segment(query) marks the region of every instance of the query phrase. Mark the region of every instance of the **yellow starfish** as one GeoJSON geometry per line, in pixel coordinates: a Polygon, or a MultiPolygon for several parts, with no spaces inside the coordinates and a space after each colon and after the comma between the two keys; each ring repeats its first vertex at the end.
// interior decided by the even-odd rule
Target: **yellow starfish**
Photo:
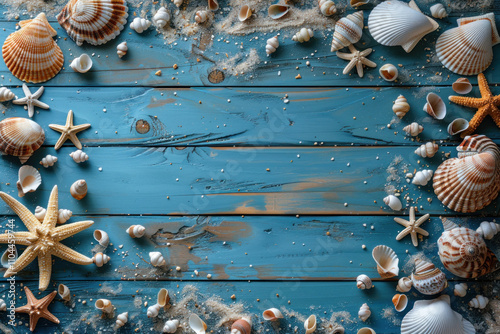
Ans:
{"type": "Polygon", "coordinates": [[[498,127],[500,127],[500,109],[497,107],[500,106],[500,95],[494,96],[489,88],[488,83],[483,73],[478,74],[478,83],[481,95],[481,98],[477,98],[456,96],[449,96],[449,100],[454,103],[464,106],[478,109],[476,113],[469,123],[469,128],[460,134],[463,139],[465,136],[473,134],[483,120],[488,115],[490,115],[498,127]]]}
{"type": "MultiPolygon", "coordinates": [[[[52,255],[73,263],[83,265],[93,264],[93,260],[79,253],[60,243],[60,241],[65,239],[93,225],[94,221],[84,221],[56,227],[58,219],[58,189],[56,184],[51,192],[45,217],[42,223],[23,205],[11,196],[1,191],[0,196],[20,218],[27,228],[29,232],[13,232],[14,240],[16,245],[21,245],[28,246],[23,253],[5,273],[4,277],[9,277],[15,275],[38,257],[38,262],[40,274],[39,283],[39,288],[41,292],[47,288],[50,281],[52,265],[52,255]]],[[[0,243],[7,243],[12,242],[12,235],[6,233],[0,235],[0,243]]]]}
{"type": "Polygon", "coordinates": [[[50,128],[61,133],[61,135],[55,146],[55,150],[58,150],[65,143],[67,139],[70,139],[73,144],[79,149],[82,149],[82,145],[76,135],[77,133],[87,129],[92,125],[90,124],[82,124],[77,126],[73,125],[73,112],[71,109],[68,113],[66,123],[65,125],[49,124],[50,128]]]}
{"type": "Polygon", "coordinates": [[[402,219],[397,217],[393,220],[402,225],[406,228],[398,234],[396,238],[398,241],[405,237],[406,235],[411,234],[412,243],[416,247],[418,246],[418,242],[417,233],[428,237],[429,233],[421,228],[419,226],[427,220],[430,216],[428,213],[416,220],[415,217],[415,208],[412,206],[410,206],[409,220],[402,219]]]}

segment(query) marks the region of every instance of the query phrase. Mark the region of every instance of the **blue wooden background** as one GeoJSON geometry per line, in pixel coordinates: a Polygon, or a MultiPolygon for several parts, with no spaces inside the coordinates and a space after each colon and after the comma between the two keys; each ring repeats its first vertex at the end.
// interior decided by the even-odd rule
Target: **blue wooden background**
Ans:
{"type": "MultiPolygon", "coordinates": [[[[66,66],[57,77],[43,84],[46,88],[41,100],[49,104],[51,110],[40,110],[34,118],[46,131],[46,142],[27,163],[40,168],[43,182],[39,189],[19,200],[30,209],[46,205],[53,184],[59,185],[61,207],[74,211],[70,222],[89,219],[110,234],[112,244],[106,250],[112,261],[103,267],[71,265],[56,258],[49,290],[64,282],[74,296],[69,304],[57,298],[50,309],[62,322],[58,326],[42,319],[38,325],[38,333],[80,333],[111,332],[114,319],[100,319],[91,300],[110,298],[119,313],[129,311],[131,320],[120,331],[146,333],[160,329],[169,312],[148,320],[143,302],[153,303],[159,288],[169,288],[174,304],[195,287],[200,306],[212,296],[219,296],[221,303],[254,315],[254,332],[303,333],[303,318],[315,313],[320,319],[317,333],[325,333],[333,314],[350,334],[367,325],[382,333],[398,333],[403,314],[390,313],[397,279],[380,280],[370,252],[378,244],[388,245],[397,252],[402,268],[411,256],[421,252],[441,268],[436,242],[442,231],[439,216],[454,217],[457,222],[475,229],[481,221],[495,219],[500,213],[500,199],[474,215],[461,215],[444,208],[433,193],[431,184],[420,188],[404,180],[405,171],[435,169],[448,155],[455,156],[460,139],[446,134],[447,124],[457,117],[471,118],[474,110],[447,103],[448,114],[443,121],[433,120],[422,111],[427,92],[437,92],[444,100],[453,93],[450,85],[459,77],[443,67],[435,58],[434,43],[442,31],[456,26],[456,18],[500,11],[497,0],[478,5],[463,1],[462,11],[451,11],[449,17],[439,21],[440,29],[426,36],[409,55],[399,47],[380,47],[365,29],[358,47],[376,50],[369,58],[379,64],[377,69],[367,69],[364,78],[341,73],[347,63],[330,52],[331,29],[318,30],[310,43],[300,44],[290,41],[295,29],[281,31],[279,50],[268,59],[265,54],[265,40],[276,33],[258,33],[242,36],[216,34],[211,42],[206,32],[168,44],[152,29],[139,35],[127,27],[118,38],[103,46],[75,45],[52,17],[48,17],[58,32],[58,43],[64,53],[66,66]],[[382,202],[388,184],[409,195],[420,214],[431,213],[431,218],[423,227],[432,234],[415,248],[408,237],[399,242],[394,239],[401,227],[393,221],[393,216],[407,217],[408,211],[394,212],[382,202]],[[91,160],[77,166],[68,155],[76,149],[68,143],[57,152],[52,148],[60,135],[47,127],[51,123],[63,124],[69,109],[75,112],[75,124],[92,123],[91,129],[78,134],[91,160]],[[262,62],[249,73],[235,76],[220,66],[226,55],[246,54],[255,48],[262,62]],[[88,74],[74,73],[68,65],[74,57],[84,52],[93,55],[94,66],[88,74]],[[385,63],[400,64],[400,81],[388,83],[379,78],[378,69],[385,63]],[[441,148],[433,159],[423,159],[412,153],[420,144],[434,139],[441,148]],[[401,120],[393,118],[392,103],[401,93],[408,99],[412,110],[401,120]],[[72,182],[84,178],[89,184],[89,195],[79,202],[68,194],[72,182]],[[270,307],[283,307],[287,316],[278,324],[265,323],[260,313],[270,307]],[[407,136],[401,128],[415,120],[426,128],[417,141],[407,136]],[[168,263],[167,269],[156,269],[149,264],[149,251],[162,251],[168,263]],[[366,292],[356,288],[355,277],[363,272],[375,281],[375,288],[366,292]],[[146,237],[131,240],[124,230],[133,223],[146,226],[146,237]],[[358,308],[367,301],[373,314],[365,325],[357,317],[358,308]],[[60,158],[54,167],[45,170],[37,164],[47,153],[60,158]],[[387,168],[398,159],[400,182],[388,181],[387,168]],[[121,61],[116,55],[116,45],[126,39],[130,51],[121,61]],[[211,83],[207,76],[216,69],[225,73],[223,82],[211,83]],[[148,133],[138,133],[138,125],[148,123],[148,133]]],[[[485,315],[492,310],[470,310],[466,303],[479,292],[493,299],[499,286],[495,274],[469,282],[471,290],[465,298],[452,297],[452,306],[477,326],[478,334],[486,331],[485,315]]],[[[0,190],[17,196],[18,158],[0,158],[0,190]]],[[[97,250],[91,228],[66,241],[67,245],[89,256],[97,250]]],[[[0,61],[0,83],[22,97],[21,84],[0,61]]],[[[33,263],[16,278],[37,292],[38,267],[33,263]]],[[[16,21],[6,20],[7,7],[0,7],[0,41],[16,30],[16,21]]],[[[485,74],[495,93],[500,95],[498,54],[485,74]]],[[[500,144],[500,133],[488,117],[478,130],[500,144]]],[[[4,102],[2,118],[28,115],[24,108],[4,102]]],[[[19,327],[0,327],[6,333],[25,333],[26,316],[18,315],[19,327]]],[[[214,333],[228,333],[227,327],[215,327],[220,319],[212,312],[207,324],[214,333]]],[[[0,211],[2,227],[14,215],[2,201],[0,211]]],[[[333,20],[354,11],[344,2],[339,2],[340,13],[333,20]]],[[[458,278],[447,272],[451,286],[444,291],[450,295],[458,278]]],[[[427,297],[411,291],[408,311],[415,300],[427,297]]],[[[0,298],[6,299],[9,284],[1,283],[0,298]]],[[[424,13],[429,13],[429,1],[417,1],[424,13]]],[[[494,240],[487,243],[498,254],[499,242],[494,240]]],[[[365,23],[373,4],[364,5],[365,23]]],[[[218,11],[216,19],[224,18],[224,10],[218,11]]],[[[0,322],[6,322],[6,313],[0,313],[0,322]]],[[[197,312],[192,300],[186,307],[197,312]]],[[[480,95],[476,85],[470,95],[480,95]]],[[[306,7],[315,5],[315,1],[306,1],[306,7]]],[[[201,4],[188,3],[189,10],[201,4]]],[[[25,229],[16,218],[19,230],[25,229]]],[[[221,9],[229,5],[221,1],[221,9]]]]}

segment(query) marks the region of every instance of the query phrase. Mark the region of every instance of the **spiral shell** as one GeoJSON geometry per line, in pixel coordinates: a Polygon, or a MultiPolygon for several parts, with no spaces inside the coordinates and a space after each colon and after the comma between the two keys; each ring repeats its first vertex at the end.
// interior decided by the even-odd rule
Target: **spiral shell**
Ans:
{"type": "Polygon", "coordinates": [[[385,64],[379,69],[379,73],[382,78],[386,81],[390,82],[395,81],[398,77],[398,69],[392,64],[385,64]]]}
{"type": "Polygon", "coordinates": [[[0,299],[0,311],[5,311],[7,310],[7,306],[4,300],[2,299],[0,299]]]}
{"type": "Polygon", "coordinates": [[[454,288],[454,295],[460,297],[464,297],[467,293],[467,291],[468,287],[466,283],[458,283],[460,284],[456,284],[454,288]]]}
{"type": "Polygon", "coordinates": [[[72,211],[71,211],[67,209],[59,209],[58,218],[58,224],[62,224],[69,220],[70,219],[72,215],[72,211]]]}
{"type": "Polygon", "coordinates": [[[397,312],[401,312],[405,310],[408,303],[408,299],[406,295],[402,294],[397,294],[393,296],[392,301],[397,312]]]}
{"type": "Polygon", "coordinates": [[[469,306],[473,308],[484,309],[487,305],[489,303],[489,299],[481,295],[478,295],[472,299],[468,304],[469,306]]]}
{"type": "Polygon", "coordinates": [[[95,308],[103,312],[104,313],[112,313],[114,309],[114,308],[110,300],[104,299],[97,299],[95,303],[95,308]]]}
{"type": "Polygon", "coordinates": [[[219,9],[219,5],[217,0],[207,0],[207,6],[210,11],[215,11],[219,9]]]}
{"type": "Polygon", "coordinates": [[[414,122],[402,129],[409,135],[414,136],[418,136],[423,130],[424,129],[423,126],[422,126],[415,122],[414,122]]]}
{"type": "Polygon", "coordinates": [[[413,178],[412,183],[413,184],[422,186],[426,186],[429,181],[431,180],[433,173],[433,171],[431,170],[421,170],[423,171],[418,171],[413,178]]]}
{"type": "Polygon", "coordinates": [[[415,150],[415,154],[416,154],[424,158],[432,158],[438,150],[438,145],[435,143],[431,142],[427,142],[427,143],[422,145],[417,149],[415,150]]]}
{"type": "Polygon", "coordinates": [[[442,120],[446,115],[446,106],[442,99],[436,94],[431,92],[427,95],[426,99],[427,103],[424,105],[423,110],[425,111],[434,118],[440,120],[442,120]]]}
{"type": "Polygon", "coordinates": [[[263,312],[263,316],[264,320],[271,321],[275,321],[279,319],[283,318],[281,311],[276,308],[271,308],[269,309],[268,309],[263,312]]]}
{"type": "Polygon", "coordinates": [[[500,233],[500,224],[499,224],[492,222],[483,221],[480,225],[481,226],[476,229],[476,232],[486,240],[491,240],[495,234],[496,235],[499,231],[500,233]]]}
{"type": "Polygon", "coordinates": [[[483,135],[475,135],[471,136],[466,136],[461,144],[457,147],[458,157],[446,160],[439,166],[435,172],[433,183],[434,191],[440,201],[450,209],[463,213],[474,212],[483,208],[489,204],[497,197],[500,190],[500,150],[496,144],[490,139],[483,135]]]}
{"type": "Polygon", "coordinates": [[[108,246],[109,242],[109,238],[108,233],[102,230],[95,230],[93,234],[94,238],[101,246],[106,247],[108,246]]]}
{"type": "Polygon", "coordinates": [[[301,43],[306,42],[310,40],[310,38],[314,37],[314,34],[312,30],[308,28],[301,28],[300,31],[295,34],[292,38],[293,41],[297,41],[301,43]]]}
{"type": "Polygon", "coordinates": [[[402,204],[398,197],[397,197],[393,195],[389,195],[383,199],[384,203],[389,206],[392,210],[398,211],[402,209],[402,204]]]}
{"type": "Polygon", "coordinates": [[[246,4],[242,6],[238,14],[238,18],[240,22],[243,22],[249,19],[252,15],[252,9],[246,4]]]}
{"type": "Polygon", "coordinates": [[[153,318],[157,317],[161,308],[162,307],[158,304],[151,305],[153,306],[148,307],[147,312],[147,317],[149,318],[153,318]]]}
{"type": "Polygon", "coordinates": [[[342,18],[336,23],[332,41],[331,52],[334,52],[353,44],[357,42],[361,39],[363,26],[363,11],[357,11],[356,13],[350,14],[343,18],[342,18]]]}
{"type": "Polygon", "coordinates": [[[445,8],[444,7],[441,3],[438,3],[430,7],[430,11],[432,16],[435,18],[443,19],[443,18],[448,16],[448,13],[447,13],[445,8]]]}
{"type": "Polygon", "coordinates": [[[272,53],[274,53],[279,46],[279,44],[278,37],[276,36],[273,37],[267,40],[266,45],[266,53],[268,56],[272,53]]]}
{"type": "Polygon", "coordinates": [[[421,293],[427,295],[432,295],[437,294],[444,290],[448,285],[445,274],[438,268],[435,267],[432,263],[422,260],[418,259],[415,263],[415,268],[411,276],[412,283],[414,288],[421,293]]]}
{"type": "Polygon", "coordinates": [[[393,111],[399,119],[403,118],[410,109],[410,105],[408,104],[407,100],[403,95],[399,95],[394,104],[392,108],[393,111]]]}
{"type": "Polygon", "coordinates": [[[455,135],[461,133],[465,131],[469,128],[469,122],[465,119],[462,118],[458,118],[454,120],[448,125],[447,132],[451,135],[455,135]]]}
{"type": "Polygon", "coordinates": [[[163,333],[174,333],[176,332],[179,325],[179,320],[167,320],[163,328],[163,333]]]}
{"type": "Polygon", "coordinates": [[[366,289],[371,289],[373,286],[371,279],[366,275],[362,274],[358,276],[356,280],[357,282],[357,286],[358,288],[363,290],[366,289]]]}
{"type": "MultiPolygon", "coordinates": [[[[315,315],[311,315],[305,320],[304,324],[305,332],[306,334],[310,334],[314,332],[316,330],[317,326],[317,319],[315,315]]],[[[239,333],[234,333],[237,334],[241,334],[239,333]]],[[[250,333],[249,331],[248,333],[250,333]]]]}
{"type": "Polygon", "coordinates": [[[89,158],[87,154],[81,150],[77,150],[69,154],[72,159],[77,163],[79,163],[87,161],[89,158]]]}
{"type": "Polygon", "coordinates": [[[398,276],[399,272],[399,266],[398,268],[399,260],[396,254],[390,247],[383,245],[379,245],[374,248],[372,252],[372,256],[375,261],[377,265],[377,270],[379,274],[382,278],[390,278],[396,276],[398,276]]]}
{"type": "Polygon", "coordinates": [[[127,54],[128,49],[127,42],[125,41],[117,45],[117,55],[121,58],[127,54]]]}
{"type": "Polygon", "coordinates": [[[452,84],[452,88],[456,93],[461,94],[467,94],[472,91],[472,86],[470,82],[467,78],[459,78],[452,84]]]}
{"type": "Polygon", "coordinates": [[[401,277],[403,278],[399,279],[398,284],[396,290],[400,292],[406,292],[410,291],[413,284],[413,281],[408,277],[401,277]]]}
{"type": "Polygon", "coordinates": [[[252,325],[250,318],[245,317],[234,322],[231,327],[231,334],[250,334],[252,325]]]}
{"type": "Polygon", "coordinates": [[[165,260],[163,256],[160,252],[150,252],[149,254],[151,265],[156,266],[154,267],[163,266],[166,264],[165,260]]]}
{"type": "Polygon", "coordinates": [[[202,10],[201,11],[197,11],[195,14],[195,21],[200,24],[206,22],[208,18],[208,11],[202,10]]]}
{"type": "Polygon", "coordinates": [[[182,5],[183,1],[184,0],[172,0],[172,1],[176,7],[180,7],[182,5]]]}
{"type": "Polygon", "coordinates": [[[102,267],[103,265],[108,263],[110,259],[110,257],[105,254],[101,253],[103,252],[97,252],[92,258],[93,262],[95,263],[97,267],[102,267]]]}
{"type": "Polygon", "coordinates": [[[147,30],[151,25],[151,21],[148,20],[143,18],[137,17],[130,23],[130,28],[140,34],[147,30]]]}
{"type": "Polygon", "coordinates": [[[84,53],[80,56],[76,58],[71,62],[70,66],[75,72],[84,73],[88,72],[91,68],[93,63],[91,57],[84,53]]]}
{"type": "Polygon", "coordinates": [[[19,169],[18,176],[19,178],[17,182],[18,196],[21,197],[25,196],[26,193],[30,192],[34,192],[40,185],[42,181],[40,173],[36,169],[31,166],[23,166],[19,169]]]}
{"type": "Polygon", "coordinates": [[[71,299],[70,291],[68,287],[67,286],[63,284],[59,284],[58,289],[58,293],[63,300],[68,301],[71,299]]]}
{"type": "Polygon", "coordinates": [[[119,328],[124,326],[128,321],[128,312],[125,312],[118,315],[116,321],[116,327],[119,328]]]}
{"type": "Polygon", "coordinates": [[[41,222],[44,220],[46,213],[46,209],[40,206],[38,206],[35,208],[35,212],[34,214],[37,219],[41,222]]]}
{"type": "Polygon", "coordinates": [[[287,14],[291,6],[279,4],[275,4],[268,7],[268,14],[271,18],[276,20],[279,19],[287,14]]]}
{"type": "Polygon", "coordinates": [[[364,303],[360,308],[358,312],[358,317],[364,322],[370,317],[371,313],[369,306],[368,307],[367,303],[364,303]]]}
{"type": "Polygon", "coordinates": [[[70,193],[75,199],[80,200],[84,198],[87,194],[88,188],[86,181],[82,179],[82,180],[75,181],[70,188],[70,193]]]}
{"type": "Polygon", "coordinates": [[[189,318],[189,325],[192,330],[197,334],[205,334],[207,327],[207,326],[200,318],[200,317],[195,314],[191,314],[189,318]]]}
{"type": "Polygon", "coordinates": [[[15,117],[13,118],[7,118],[0,122],[0,152],[4,154],[19,157],[21,163],[25,163],[29,158],[43,143],[45,139],[45,134],[40,125],[28,119],[24,118],[15,117]]]}
{"type": "Polygon", "coordinates": [[[0,87],[0,102],[3,102],[11,100],[15,98],[15,94],[9,89],[5,87],[0,87]]]}
{"type": "Polygon", "coordinates": [[[319,5],[320,11],[323,15],[328,16],[330,16],[336,13],[337,11],[337,9],[334,2],[331,0],[319,0],[319,5]]]}
{"type": "Polygon", "coordinates": [[[125,231],[133,238],[141,238],[145,233],[145,227],[141,225],[132,225],[125,231]]]}
{"type": "Polygon", "coordinates": [[[160,7],[158,11],[155,14],[152,19],[154,25],[158,28],[162,29],[169,23],[170,19],[170,15],[168,10],[164,7],[160,7]]]}
{"type": "Polygon", "coordinates": [[[54,156],[50,155],[46,155],[40,162],[40,166],[41,165],[45,168],[51,167],[52,166],[57,162],[58,158],[54,156]]]}

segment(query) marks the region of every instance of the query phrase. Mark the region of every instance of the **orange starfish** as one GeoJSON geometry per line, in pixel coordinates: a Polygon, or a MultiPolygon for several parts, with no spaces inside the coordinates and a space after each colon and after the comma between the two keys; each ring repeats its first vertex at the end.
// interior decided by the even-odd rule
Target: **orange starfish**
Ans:
{"type": "Polygon", "coordinates": [[[464,106],[478,109],[476,113],[469,123],[469,128],[460,134],[462,138],[473,133],[488,114],[490,115],[498,127],[500,127],[500,109],[497,107],[500,106],[500,95],[494,96],[491,92],[483,72],[478,75],[478,83],[481,94],[481,98],[464,97],[456,96],[449,96],[449,100],[454,103],[464,106]]]}
{"type": "Polygon", "coordinates": [[[24,313],[29,314],[30,320],[30,331],[33,332],[36,327],[37,323],[40,318],[44,318],[59,325],[60,321],[52,313],[48,311],[48,307],[58,292],[55,291],[50,294],[39,300],[36,299],[33,294],[28,287],[25,286],[24,289],[26,294],[27,300],[27,304],[24,306],[16,308],[15,311],[17,313],[24,313]]]}

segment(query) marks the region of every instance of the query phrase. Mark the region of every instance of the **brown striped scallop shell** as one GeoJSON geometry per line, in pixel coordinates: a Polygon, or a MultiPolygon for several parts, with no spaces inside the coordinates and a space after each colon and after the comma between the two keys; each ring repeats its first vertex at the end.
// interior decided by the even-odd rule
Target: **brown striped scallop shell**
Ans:
{"type": "Polygon", "coordinates": [[[50,25],[44,13],[40,13],[35,19],[20,22],[21,29],[9,35],[3,45],[2,50],[3,58],[8,68],[14,76],[23,81],[35,83],[43,82],[52,78],[59,72],[63,65],[64,61],[64,57],[62,51],[53,39],[58,34],[50,25]]]}
{"type": "Polygon", "coordinates": [[[434,174],[433,185],[435,194],[442,203],[452,210],[465,213],[474,212],[483,208],[489,204],[497,197],[500,190],[500,150],[496,144],[490,139],[483,135],[474,135],[465,137],[464,141],[457,147],[458,157],[446,160],[440,165],[434,174]]]}
{"type": "Polygon", "coordinates": [[[13,117],[15,118],[8,118],[0,122],[0,153],[19,157],[22,163],[26,162],[29,158],[43,143],[45,139],[45,135],[43,129],[35,122],[25,118],[13,117]]]}
{"type": "Polygon", "coordinates": [[[128,8],[125,0],[70,0],[60,13],[57,16],[57,20],[71,38],[75,41],[78,46],[82,45],[84,41],[93,45],[99,45],[104,44],[118,36],[126,23],[128,15],[128,8]]]}

